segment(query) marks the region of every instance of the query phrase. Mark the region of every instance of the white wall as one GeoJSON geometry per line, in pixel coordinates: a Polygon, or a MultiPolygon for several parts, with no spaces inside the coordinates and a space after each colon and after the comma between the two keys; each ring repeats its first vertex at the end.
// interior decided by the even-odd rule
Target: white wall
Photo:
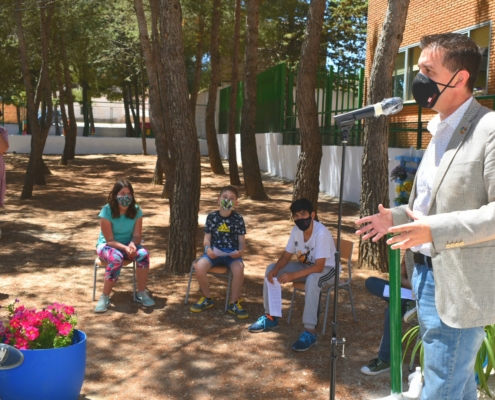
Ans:
{"type": "MultiPolygon", "coordinates": [[[[291,180],[295,178],[300,150],[300,145],[282,145],[282,134],[276,133],[256,134],[257,151],[260,169],[274,175],[291,180]]],[[[77,136],[76,154],[142,154],[142,138],[89,137],[77,136]]],[[[323,146],[323,156],[320,171],[320,190],[338,198],[340,191],[340,179],[342,147],[338,146],[323,146]]],[[[344,183],[344,200],[356,203],[360,202],[361,178],[361,162],[363,147],[348,146],[346,150],[346,158],[344,183]]],[[[31,137],[27,135],[9,135],[9,152],[26,153],[30,152],[31,137]]],[[[65,136],[48,136],[45,148],[44,154],[62,154],[65,141],[65,136]]],[[[389,148],[389,172],[400,163],[394,157],[404,155],[411,156],[411,150],[407,149],[389,148]]],[[[217,135],[221,157],[228,159],[228,134],[217,135]]],[[[155,139],[146,139],[148,155],[156,155],[155,139]]],[[[200,153],[204,156],[208,155],[206,139],[199,139],[200,153]]],[[[241,165],[240,142],[240,135],[236,134],[237,160],[241,165]]],[[[392,181],[389,186],[389,194],[391,205],[395,196],[395,186],[392,181]]],[[[414,151],[414,156],[422,156],[423,151],[414,151]]]]}
{"type": "MultiPolygon", "coordinates": [[[[260,169],[274,175],[293,180],[297,171],[297,164],[300,151],[300,145],[282,145],[282,134],[275,133],[256,134],[256,139],[260,169]]],[[[342,146],[323,146],[323,154],[320,171],[320,190],[334,197],[339,197],[340,191],[340,181],[342,158],[342,146]]],[[[346,151],[346,157],[344,182],[344,200],[356,203],[360,203],[361,179],[361,162],[363,151],[363,147],[347,146],[346,151]]],[[[401,148],[389,148],[389,174],[400,162],[395,160],[396,156],[410,155],[410,150],[401,148]]],[[[228,159],[228,135],[218,135],[219,148],[222,158],[228,159]]],[[[390,204],[393,204],[393,200],[396,196],[395,185],[392,181],[389,186],[389,192],[390,204]]],[[[241,164],[240,143],[240,137],[239,133],[236,137],[237,159],[241,164]]],[[[201,155],[208,155],[206,140],[200,140],[201,155]]],[[[422,156],[423,151],[415,151],[414,156],[422,156]]]]}
{"type": "MultiPolygon", "coordinates": [[[[76,140],[76,154],[142,154],[142,138],[100,137],[86,137],[78,136],[76,140]]],[[[9,152],[25,153],[24,154],[30,153],[31,139],[31,135],[9,135],[9,152]]],[[[43,154],[48,154],[55,155],[62,154],[65,143],[65,136],[48,136],[43,154]]],[[[147,153],[151,155],[156,155],[155,139],[146,139],[147,149],[147,153]]]]}

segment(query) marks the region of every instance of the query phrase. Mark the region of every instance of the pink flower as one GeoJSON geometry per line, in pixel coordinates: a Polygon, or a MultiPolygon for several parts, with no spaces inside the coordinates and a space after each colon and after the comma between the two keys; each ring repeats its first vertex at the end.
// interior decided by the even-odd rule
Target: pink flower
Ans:
{"type": "Polygon", "coordinates": [[[28,340],[32,341],[39,337],[39,330],[36,328],[32,326],[25,329],[25,336],[26,336],[28,340]]]}
{"type": "Polygon", "coordinates": [[[16,340],[15,348],[22,350],[26,350],[30,348],[27,340],[22,338],[20,338],[16,340]]]}
{"type": "Polygon", "coordinates": [[[62,335],[66,336],[70,333],[72,329],[72,325],[69,323],[62,323],[58,328],[58,332],[62,335]]]}
{"type": "Polygon", "coordinates": [[[7,307],[9,314],[7,323],[5,324],[0,321],[0,336],[3,336],[5,343],[12,345],[19,349],[41,348],[42,349],[52,348],[61,343],[65,346],[71,345],[67,338],[76,326],[76,319],[72,316],[74,313],[74,308],[63,304],[55,303],[39,311],[35,309],[27,309],[22,305],[16,308],[17,300],[7,307]]]}
{"type": "Polygon", "coordinates": [[[74,308],[71,306],[65,306],[63,310],[65,314],[69,315],[73,315],[74,313],[74,308]]]}
{"type": "Polygon", "coordinates": [[[11,328],[16,329],[20,328],[20,322],[18,318],[12,318],[9,323],[11,328]]]}

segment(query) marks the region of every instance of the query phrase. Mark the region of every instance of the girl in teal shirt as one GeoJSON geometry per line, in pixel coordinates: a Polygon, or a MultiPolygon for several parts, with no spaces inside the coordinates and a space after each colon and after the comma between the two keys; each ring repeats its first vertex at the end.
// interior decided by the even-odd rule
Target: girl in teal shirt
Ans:
{"type": "Polygon", "coordinates": [[[124,260],[128,259],[136,261],[137,292],[136,299],[145,306],[152,306],[156,303],[151,299],[146,289],[147,280],[149,269],[149,253],[141,244],[142,222],[142,210],[136,203],[133,189],[131,183],[126,180],[117,181],[108,197],[108,202],[99,213],[101,230],[96,247],[97,255],[107,263],[104,280],[103,292],[94,311],[100,313],[106,312],[110,303],[110,293],[119,276],[124,260]]]}

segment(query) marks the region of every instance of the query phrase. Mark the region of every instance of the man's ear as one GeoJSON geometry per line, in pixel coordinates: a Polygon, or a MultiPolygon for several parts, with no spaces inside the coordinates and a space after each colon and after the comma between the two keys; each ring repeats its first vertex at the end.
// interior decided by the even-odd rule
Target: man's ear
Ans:
{"type": "Polygon", "coordinates": [[[460,71],[459,71],[456,79],[456,83],[455,86],[459,86],[464,87],[466,86],[470,76],[469,72],[466,70],[462,70],[460,71]]]}
{"type": "Polygon", "coordinates": [[[314,210],[311,214],[311,218],[314,220],[316,216],[316,212],[315,214],[314,210]]]}

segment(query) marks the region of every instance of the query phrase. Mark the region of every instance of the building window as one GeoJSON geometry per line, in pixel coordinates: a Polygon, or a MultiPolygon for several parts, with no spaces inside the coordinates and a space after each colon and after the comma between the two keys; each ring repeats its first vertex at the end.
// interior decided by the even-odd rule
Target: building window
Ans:
{"type": "MultiPolygon", "coordinates": [[[[413,100],[412,91],[412,83],[419,70],[418,62],[421,51],[418,44],[414,44],[400,49],[396,61],[393,79],[393,95],[397,97],[401,97],[404,101],[413,100]]],[[[457,33],[463,33],[471,37],[480,48],[482,55],[482,60],[477,80],[475,84],[474,95],[483,95],[487,94],[489,60],[491,23],[485,24],[470,28],[457,31],[457,33]]]]}

